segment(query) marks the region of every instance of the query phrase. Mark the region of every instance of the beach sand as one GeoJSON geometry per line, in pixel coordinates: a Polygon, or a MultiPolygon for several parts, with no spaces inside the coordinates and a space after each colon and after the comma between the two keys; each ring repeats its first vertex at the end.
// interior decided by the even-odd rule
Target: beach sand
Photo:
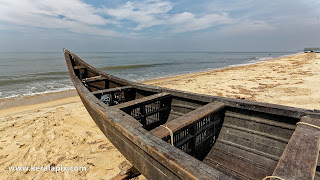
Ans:
{"type": "Polygon", "coordinates": [[[307,109],[320,109],[320,53],[302,53],[295,55],[279,58],[248,65],[233,67],[207,72],[183,75],[169,78],[161,79],[145,82],[147,84],[186,91],[217,96],[221,96],[235,98],[239,98],[256,101],[278,104],[307,109]]]}
{"type": "MultiPolygon", "coordinates": [[[[119,164],[125,159],[108,140],[97,127],[85,109],[75,91],[59,93],[16,99],[4,100],[0,101],[0,174],[3,179],[79,179],[110,179],[120,173],[119,164]],[[13,172],[8,171],[9,166],[32,166],[64,166],[68,167],[77,166],[85,166],[87,171],[77,172],[45,172],[41,171],[13,172]]],[[[170,88],[199,93],[236,98],[243,98],[251,100],[279,104],[308,109],[320,109],[320,54],[301,54],[275,59],[254,64],[180,76],[150,81],[144,83],[170,88]]],[[[145,179],[141,175],[138,179],[145,179]]]]}

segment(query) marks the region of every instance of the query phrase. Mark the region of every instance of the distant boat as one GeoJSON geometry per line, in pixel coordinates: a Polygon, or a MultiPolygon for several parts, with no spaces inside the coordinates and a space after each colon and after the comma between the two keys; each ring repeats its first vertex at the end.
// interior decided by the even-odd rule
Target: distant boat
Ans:
{"type": "Polygon", "coordinates": [[[320,49],[320,48],[304,48],[304,52],[307,53],[316,52],[314,53],[319,53],[320,49]]]}
{"type": "Polygon", "coordinates": [[[64,54],[71,79],[84,105],[99,128],[113,144],[132,164],[136,169],[149,179],[219,179],[223,180],[236,179],[262,179],[271,176],[286,179],[309,179],[320,178],[318,169],[319,143],[319,136],[320,116],[319,111],[315,111],[265,103],[192,93],[136,83],[125,80],[100,71],[81,60],[78,56],[64,49],[64,54]]]}

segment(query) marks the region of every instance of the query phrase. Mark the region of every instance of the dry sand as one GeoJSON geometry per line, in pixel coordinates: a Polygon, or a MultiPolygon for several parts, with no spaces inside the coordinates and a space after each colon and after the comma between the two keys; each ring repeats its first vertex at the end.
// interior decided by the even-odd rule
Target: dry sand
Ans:
{"type": "MultiPolygon", "coordinates": [[[[110,179],[120,172],[118,165],[125,159],[106,138],[94,123],[80,101],[79,97],[74,95],[74,91],[63,95],[50,95],[42,97],[26,98],[15,100],[0,101],[0,179],[100,179],[110,179]],[[8,166],[31,166],[43,166],[52,165],[57,167],[61,166],[86,166],[87,172],[33,172],[12,172],[8,171],[8,166]]],[[[193,92],[237,98],[244,98],[259,101],[280,104],[309,109],[320,109],[320,54],[301,54],[267,61],[255,64],[181,76],[147,82],[144,83],[193,92]]]]}
{"type": "MultiPolygon", "coordinates": [[[[96,178],[103,179],[110,179],[119,173],[118,164],[126,160],[106,138],[97,127],[81,103],[79,97],[72,97],[71,99],[76,98],[77,102],[70,103],[54,106],[56,102],[48,102],[46,105],[54,107],[42,108],[38,106],[38,109],[29,110],[21,113],[6,115],[4,118],[1,111],[0,126],[0,170],[1,178],[8,179],[24,178],[33,179],[80,179],[78,178],[92,179],[96,178]],[[45,172],[41,171],[37,172],[32,171],[28,172],[8,172],[8,166],[45,166],[49,165],[58,166],[86,166],[86,172],[45,172]]],[[[67,101],[71,98],[66,98],[67,101]]],[[[11,113],[14,110],[10,109],[11,113]]]]}
{"type": "Polygon", "coordinates": [[[212,95],[236,98],[243,98],[250,100],[284,105],[309,109],[320,109],[320,53],[302,53],[296,55],[284,57],[249,65],[228,68],[207,72],[203,72],[194,74],[190,74],[146,82],[144,83],[158,86],[192,92],[212,95]]]}

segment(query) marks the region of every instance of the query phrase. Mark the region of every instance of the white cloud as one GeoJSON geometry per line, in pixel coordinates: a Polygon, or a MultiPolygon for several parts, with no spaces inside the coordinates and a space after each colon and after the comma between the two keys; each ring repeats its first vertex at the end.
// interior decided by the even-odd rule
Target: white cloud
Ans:
{"type": "Polygon", "coordinates": [[[112,22],[103,18],[94,11],[96,11],[93,7],[78,0],[70,0],[66,1],[62,0],[22,0],[18,1],[8,0],[2,0],[0,6],[0,20],[13,24],[20,26],[35,27],[54,29],[66,29],[70,31],[88,34],[94,34],[110,36],[120,36],[121,34],[114,31],[98,28],[98,26],[102,26],[112,22]]]}
{"type": "Polygon", "coordinates": [[[40,0],[0,0],[0,21],[5,21],[9,23],[11,27],[15,24],[18,27],[28,27],[54,29],[62,29],[74,32],[88,34],[108,36],[129,36],[134,34],[116,32],[117,31],[111,29],[120,29],[125,32],[130,31],[143,33],[141,30],[156,26],[161,26],[161,28],[172,33],[177,33],[195,31],[223,25],[232,25],[228,31],[232,32],[234,27],[240,28],[240,32],[248,29],[252,31],[266,28],[270,28],[267,23],[260,21],[247,21],[237,24],[235,19],[232,19],[229,14],[223,11],[207,13],[203,11],[201,15],[189,12],[177,13],[173,12],[174,4],[167,0],[157,0],[129,1],[115,8],[103,7],[97,8],[82,2],[81,0],[40,0]],[[113,26],[116,24],[120,26],[117,27],[113,26]]]}
{"type": "Polygon", "coordinates": [[[219,30],[219,34],[228,36],[235,35],[244,35],[244,34],[248,35],[252,33],[257,33],[262,34],[267,32],[271,32],[274,30],[276,30],[276,28],[263,21],[254,20],[252,21],[243,21],[237,22],[228,26],[224,27],[219,30]]]}
{"type": "Polygon", "coordinates": [[[189,12],[185,12],[177,14],[172,14],[168,13],[173,9],[172,3],[168,1],[150,0],[142,2],[128,2],[124,5],[117,8],[105,8],[102,12],[106,14],[114,17],[117,21],[126,20],[130,20],[138,24],[132,29],[139,30],[157,25],[163,25],[167,27],[167,29],[171,29],[171,32],[178,33],[182,32],[199,30],[223,24],[231,24],[232,20],[227,13],[214,14],[210,14],[204,15],[198,17],[194,14],[189,12]]]}
{"type": "MultiPolygon", "coordinates": [[[[254,0],[240,0],[242,1],[236,0],[227,0],[229,1],[221,0],[220,0],[211,1],[211,2],[207,4],[204,4],[208,11],[215,12],[226,12],[243,10],[247,10],[253,7],[255,4],[260,3],[260,1],[258,2],[254,0]]],[[[269,2],[269,4],[271,3],[273,2],[269,2]]]]}
{"type": "Polygon", "coordinates": [[[230,18],[229,18],[227,13],[217,14],[213,14],[205,15],[200,17],[196,17],[194,14],[187,12],[183,12],[185,13],[178,14],[172,17],[168,22],[174,26],[173,31],[177,33],[182,32],[199,30],[204,29],[211,27],[220,25],[224,25],[232,23],[234,21],[230,18]]]}
{"type": "Polygon", "coordinates": [[[76,21],[81,23],[88,24],[102,25],[108,23],[105,19],[95,13],[95,9],[89,5],[85,4],[78,0],[70,0],[66,1],[62,0],[22,0],[18,1],[6,0],[2,0],[3,4],[0,5],[1,11],[1,19],[6,20],[10,20],[14,22],[20,23],[26,20],[33,20],[29,18],[35,18],[39,16],[43,16],[49,18],[54,18],[65,17],[66,19],[76,21]]]}
{"type": "Polygon", "coordinates": [[[172,5],[169,1],[147,0],[149,1],[138,2],[134,2],[134,3],[129,1],[125,4],[124,5],[117,8],[105,8],[102,12],[112,16],[117,20],[130,20],[138,24],[134,29],[135,30],[140,30],[144,28],[146,28],[157,25],[164,24],[164,19],[160,17],[163,16],[167,16],[167,14],[171,9],[172,11],[172,5]]]}

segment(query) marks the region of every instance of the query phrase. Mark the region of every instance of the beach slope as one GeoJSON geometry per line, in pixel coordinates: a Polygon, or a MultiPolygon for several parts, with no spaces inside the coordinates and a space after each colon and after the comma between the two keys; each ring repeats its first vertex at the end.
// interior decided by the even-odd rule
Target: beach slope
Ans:
{"type": "Polygon", "coordinates": [[[288,56],[270,60],[248,65],[233,67],[206,72],[191,74],[145,82],[147,84],[186,91],[210,95],[244,99],[283,105],[301,108],[312,109],[320,109],[320,53],[302,53],[296,55],[288,56]]]}

